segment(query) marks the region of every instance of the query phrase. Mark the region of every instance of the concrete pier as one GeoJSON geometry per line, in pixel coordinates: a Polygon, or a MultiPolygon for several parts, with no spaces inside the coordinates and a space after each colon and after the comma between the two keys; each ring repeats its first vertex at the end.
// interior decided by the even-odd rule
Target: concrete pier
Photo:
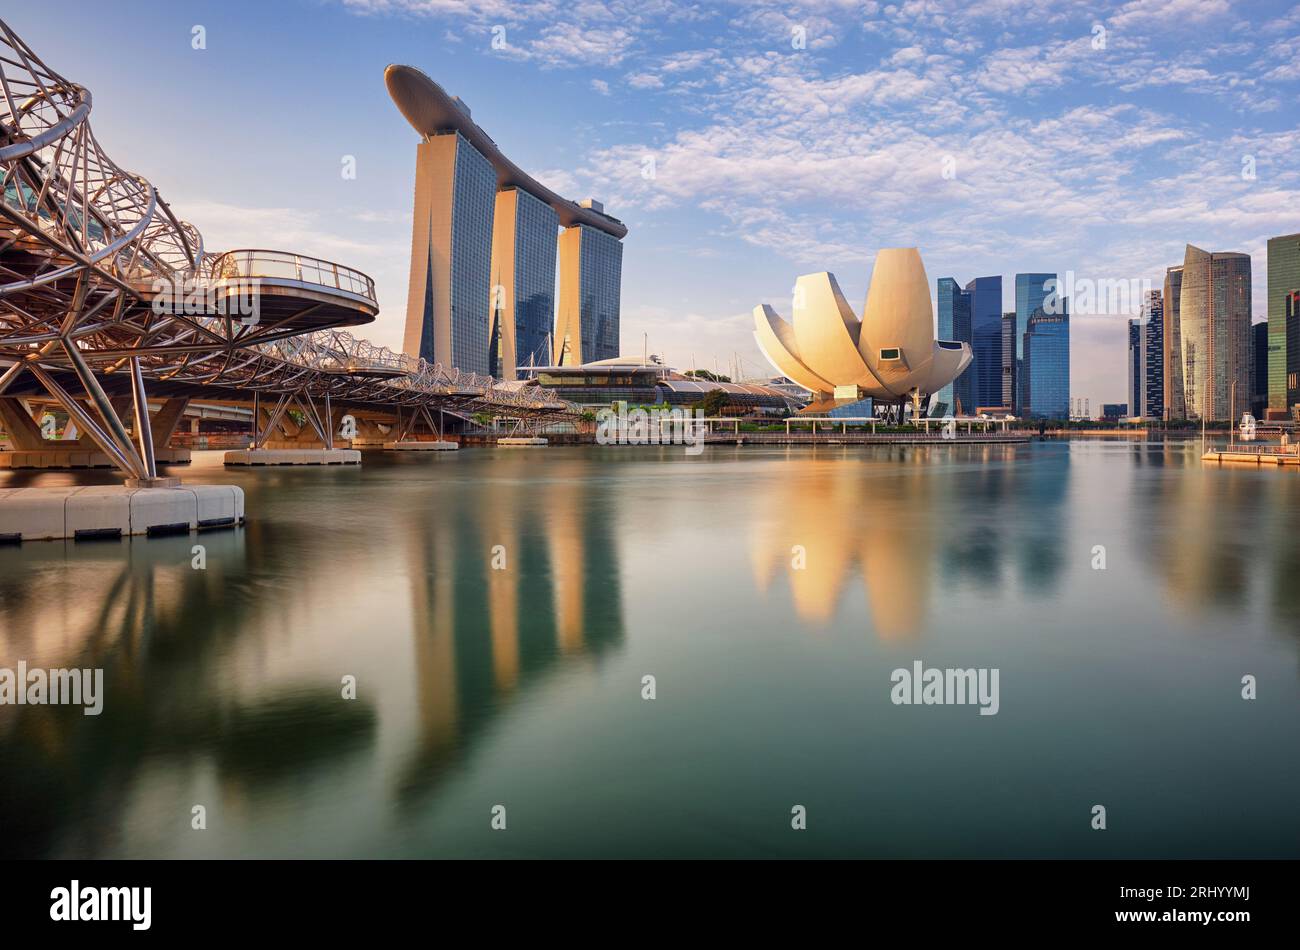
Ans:
{"type": "Polygon", "coordinates": [[[503,447],[544,447],[549,444],[547,438],[533,437],[502,437],[497,440],[496,444],[503,447]]]}
{"type": "Polygon", "coordinates": [[[361,452],[355,449],[275,449],[237,450],[225,452],[224,464],[230,466],[273,466],[296,465],[342,465],[359,464],[361,460],[361,452]]]}
{"type": "Polygon", "coordinates": [[[1285,448],[1274,446],[1239,446],[1209,449],[1202,457],[1203,461],[1244,463],[1262,466],[1300,466],[1300,455],[1292,448],[1285,448]]]}
{"type": "Polygon", "coordinates": [[[382,445],[385,450],[426,452],[431,451],[450,451],[459,449],[459,443],[448,441],[406,441],[402,442],[386,442],[382,445]]]}
{"type": "MultiPolygon", "coordinates": [[[[105,453],[89,449],[56,449],[20,450],[0,452],[0,469],[39,469],[52,470],[75,469],[112,468],[116,465],[105,453]]],[[[162,448],[155,450],[156,463],[160,465],[189,464],[191,460],[191,451],[187,448],[162,448]]]]}
{"type": "Polygon", "coordinates": [[[36,540],[117,538],[128,535],[172,534],[221,527],[231,527],[244,522],[244,493],[238,486],[201,485],[175,488],[133,488],[122,486],[100,486],[0,489],[0,542],[16,543],[36,540]]]}

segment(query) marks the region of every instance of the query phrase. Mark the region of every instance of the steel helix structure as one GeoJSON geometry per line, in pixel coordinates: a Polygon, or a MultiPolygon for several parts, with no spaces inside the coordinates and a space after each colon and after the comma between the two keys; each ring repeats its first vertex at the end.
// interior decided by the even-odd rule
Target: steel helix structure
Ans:
{"type": "Polygon", "coordinates": [[[150,181],[115,164],[91,128],[92,92],[50,68],[0,19],[0,397],[27,373],[130,478],[156,478],[146,392],[246,401],[263,397],[318,401],[337,406],[379,410],[449,411],[463,417],[482,411],[534,418],[571,415],[575,408],[532,386],[511,386],[381,348],[342,329],[371,322],[379,312],[374,284],[368,276],[346,266],[291,252],[249,249],[209,253],[198,230],[177,216],[150,181]],[[112,403],[130,396],[133,417],[125,423],[112,403]]]}

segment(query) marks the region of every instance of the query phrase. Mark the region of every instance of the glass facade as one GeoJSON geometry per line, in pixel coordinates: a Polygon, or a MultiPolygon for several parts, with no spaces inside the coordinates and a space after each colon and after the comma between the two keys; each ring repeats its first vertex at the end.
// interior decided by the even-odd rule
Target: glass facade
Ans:
{"type": "MultiPolygon", "coordinates": [[[[961,289],[957,281],[951,278],[940,278],[937,283],[938,340],[972,343],[970,295],[961,289]]],[[[972,363],[956,380],[942,388],[938,394],[938,402],[943,404],[954,415],[973,412],[975,407],[974,396],[974,385],[975,371],[972,363]]]]}
{"type": "Polygon", "coordinates": [[[1002,276],[976,278],[967,284],[965,290],[969,294],[974,358],[972,365],[975,408],[1002,406],[1002,276]]]}
{"type": "Polygon", "coordinates": [[[1031,315],[1024,342],[1025,408],[1024,415],[1031,418],[1066,419],[1069,415],[1070,371],[1070,342],[1068,301],[1063,300],[1061,314],[1045,314],[1041,310],[1031,315]]]}
{"type": "Polygon", "coordinates": [[[1132,415],[1142,416],[1142,404],[1144,390],[1143,367],[1143,328],[1141,319],[1129,319],[1128,324],[1128,357],[1126,362],[1128,406],[1132,408],[1132,415]]]}
{"type": "Polygon", "coordinates": [[[1015,341],[1016,376],[1021,389],[1016,392],[1013,407],[1016,412],[1023,412],[1023,380],[1024,336],[1028,328],[1029,319],[1035,311],[1044,308],[1044,301],[1055,291],[1058,278],[1055,273],[1018,273],[1015,277],[1016,318],[1015,341]]]}
{"type": "Polygon", "coordinates": [[[1250,379],[1251,267],[1249,255],[1229,252],[1212,254],[1188,245],[1183,268],[1181,289],[1180,320],[1184,398],[1188,417],[1225,420],[1232,416],[1235,407],[1248,405],[1250,379]]]}
{"type": "Polygon", "coordinates": [[[1003,315],[1001,348],[1002,354],[1002,384],[1001,389],[1002,407],[1013,412],[1017,411],[1018,398],[1019,366],[1020,361],[1016,356],[1016,339],[1017,315],[1014,311],[1003,315]]]}
{"type": "Polygon", "coordinates": [[[1292,303],[1292,295],[1300,291],[1300,233],[1270,238],[1267,243],[1267,276],[1268,350],[1267,385],[1269,410],[1288,411],[1297,403],[1291,392],[1295,388],[1290,382],[1291,367],[1295,360],[1295,353],[1288,336],[1288,308],[1292,303]]]}
{"type": "MultiPolygon", "coordinates": [[[[496,186],[496,174],[490,162],[456,132],[458,138],[452,192],[450,258],[450,306],[451,344],[450,365],[462,370],[486,375],[491,372],[488,364],[491,248],[496,186]]],[[[447,362],[440,353],[431,362],[447,362]]],[[[432,351],[432,334],[425,334],[432,351]]]]}
{"type": "Polygon", "coordinates": [[[581,232],[579,296],[581,304],[580,328],[584,362],[590,362],[619,357],[620,329],[622,242],[611,235],[585,225],[579,225],[581,232]]]}
{"type": "Polygon", "coordinates": [[[1145,418],[1164,419],[1164,330],[1163,297],[1161,292],[1152,290],[1147,293],[1143,308],[1142,369],[1143,389],[1140,415],[1145,418]]]}
{"type": "Polygon", "coordinates": [[[1186,419],[1186,411],[1181,350],[1181,300],[1182,266],[1167,268],[1163,295],[1164,317],[1164,357],[1163,364],[1165,391],[1164,399],[1165,419],[1186,419]]]}
{"type": "Polygon", "coordinates": [[[509,230],[493,236],[500,249],[494,249],[493,270],[492,325],[489,360],[493,375],[498,378],[516,378],[524,367],[548,365],[551,361],[550,339],[555,313],[558,215],[553,208],[522,189],[512,188],[501,191],[494,227],[509,230]],[[510,349],[502,331],[502,321],[513,321],[513,362],[508,365],[510,349]]]}

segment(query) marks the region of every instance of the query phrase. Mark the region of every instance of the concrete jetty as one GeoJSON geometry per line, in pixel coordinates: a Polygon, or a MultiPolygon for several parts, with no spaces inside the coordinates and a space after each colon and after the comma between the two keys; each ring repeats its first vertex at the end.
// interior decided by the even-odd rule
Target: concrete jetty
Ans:
{"type": "Polygon", "coordinates": [[[224,464],[228,466],[344,465],[361,464],[361,454],[359,450],[353,449],[257,449],[233,450],[225,453],[224,464]]]}
{"type": "Polygon", "coordinates": [[[244,493],[238,486],[200,485],[184,487],[138,488],[123,486],[75,486],[51,488],[0,488],[0,542],[9,543],[63,539],[86,540],[137,535],[170,534],[233,526],[244,523],[244,493]]]}

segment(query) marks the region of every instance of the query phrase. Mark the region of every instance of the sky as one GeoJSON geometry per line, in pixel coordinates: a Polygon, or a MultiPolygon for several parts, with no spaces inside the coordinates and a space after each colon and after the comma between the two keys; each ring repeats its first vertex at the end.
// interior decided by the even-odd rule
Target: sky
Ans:
{"type": "MultiPolygon", "coordinates": [[[[1300,5],[1239,0],[977,0],[888,3],[841,0],[613,0],[283,0],[191,2],[45,0],[1,15],[47,64],[93,91],[92,125],[101,144],[119,165],[150,178],[177,213],[201,230],[208,250],[254,247],[299,251],[357,267],[376,279],[381,314],[361,335],[399,349],[405,321],[416,135],[387,97],[382,72],[388,63],[414,64],[472,108],[474,118],[514,162],[569,198],[596,197],[631,229],[624,249],[622,340],[624,353],[657,352],[678,368],[740,365],[745,376],[772,373],[753,340],[752,307],[768,302],[789,319],[795,277],[829,269],[860,314],[877,248],[917,246],[931,280],[1002,274],[1005,310],[1013,310],[1015,272],[1072,272],[1075,281],[1161,288],[1165,268],[1182,261],[1185,245],[1252,254],[1254,319],[1266,317],[1266,240],[1300,227],[1300,5]]],[[[1124,401],[1128,306],[1104,296],[1088,313],[1072,307],[1072,396],[1099,404],[1124,401]]]]}

